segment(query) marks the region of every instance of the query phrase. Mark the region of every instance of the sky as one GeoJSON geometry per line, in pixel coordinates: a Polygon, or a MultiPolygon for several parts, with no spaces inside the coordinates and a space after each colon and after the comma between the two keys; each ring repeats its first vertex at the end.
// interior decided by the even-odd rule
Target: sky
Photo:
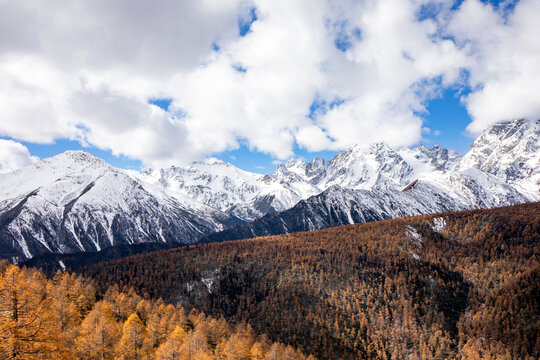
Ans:
{"type": "Polygon", "coordinates": [[[465,154],[474,138],[496,121],[518,118],[540,118],[540,40],[540,1],[422,0],[184,0],[51,1],[33,0],[0,0],[0,172],[8,172],[67,150],[86,150],[121,168],[142,170],[218,158],[246,170],[267,173],[292,156],[310,161],[313,157],[329,158],[353,145],[384,141],[394,148],[439,144],[465,154]]]}

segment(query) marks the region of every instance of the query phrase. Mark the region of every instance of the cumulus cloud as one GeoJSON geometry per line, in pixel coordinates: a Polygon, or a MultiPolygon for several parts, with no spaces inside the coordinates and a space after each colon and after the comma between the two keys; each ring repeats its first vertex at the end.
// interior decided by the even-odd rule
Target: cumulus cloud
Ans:
{"type": "Polygon", "coordinates": [[[468,127],[468,131],[476,135],[491,123],[503,119],[522,118],[540,118],[540,104],[538,97],[540,78],[540,44],[537,37],[540,32],[540,2],[533,0],[521,0],[516,6],[513,12],[506,14],[490,5],[476,0],[466,0],[455,14],[449,25],[449,32],[454,36],[469,58],[468,70],[470,74],[470,84],[474,90],[464,100],[473,121],[468,127]]]}
{"type": "Polygon", "coordinates": [[[463,100],[474,120],[468,129],[473,133],[499,119],[540,115],[534,89],[538,81],[539,46],[534,36],[539,31],[536,19],[540,13],[538,1],[522,0],[510,15],[476,0],[466,0],[456,11],[451,0],[371,0],[359,1],[300,0],[296,1],[228,0],[144,1],[140,0],[44,2],[38,0],[0,1],[0,30],[4,35],[0,40],[0,135],[28,142],[50,143],[59,138],[67,138],[143,161],[146,165],[159,166],[199,159],[244,145],[282,160],[292,155],[295,145],[311,151],[343,149],[353,144],[385,140],[395,146],[412,145],[421,139],[426,102],[450,86],[472,86],[473,91],[463,100]],[[155,98],[172,99],[168,112],[148,102],[155,98]]]}
{"type": "Polygon", "coordinates": [[[23,145],[17,142],[10,140],[0,139],[0,174],[5,173],[16,170],[29,165],[34,162],[38,160],[38,158],[34,156],[31,156],[29,150],[23,145]]]}
{"type": "Polygon", "coordinates": [[[174,98],[175,84],[182,82],[185,75],[197,69],[212,50],[212,43],[228,43],[237,37],[237,15],[244,6],[241,2],[208,0],[183,2],[165,0],[153,2],[123,0],[112,3],[106,0],[58,2],[47,4],[36,0],[0,1],[0,28],[5,35],[0,42],[0,135],[37,143],[50,143],[59,138],[73,139],[154,165],[188,160],[205,155],[209,150],[194,148],[182,122],[173,114],[167,113],[148,103],[149,98],[169,97],[174,98]]]}

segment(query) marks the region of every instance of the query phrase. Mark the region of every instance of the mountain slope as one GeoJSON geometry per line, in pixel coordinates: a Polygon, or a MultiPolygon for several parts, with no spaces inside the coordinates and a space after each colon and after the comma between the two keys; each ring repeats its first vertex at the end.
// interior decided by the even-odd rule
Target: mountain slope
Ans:
{"type": "Polygon", "coordinates": [[[309,163],[292,159],[281,165],[273,173],[264,175],[247,172],[221,161],[196,162],[186,166],[152,170],[142,173],[117,169],[84,152],[68,152],[36,163],[27,168],[0,176],[0,256],[17,261],[48,252],[68,253],[99,250],[112,245],[148,242],[170,242],[191,243],[217,231],[226,231],[209,237],[203,241],[230,239],[317,229],[345,224],[437,212],[500,206],[540,200],[540,121],[517,120],[501,122],[490,127],[477,139],[464,157],[440,146],[427,147],[423,145],[413,149],[393,149],[386,144],[356,145],[327,161],[317,158],[309,163]]]}
{"type": "Polygon", "coordinates": [[[196,162],[184,167],[173,166],[167,169],[150,170],[140,175],[141,179],[156,186],[174,197],[186,196],[199,202],[245,221],[254,220],[270,212],[280,211],[290,208],[302,199],[320,192],[318,188],[309,184],[297,176],[290,176],[289,172],[280,175],[280,168],[273,174],[266,176],[241,170],[230,164],[219,161],[211,161],[209,162],[196,162]]]}
{"type": "Polygon", "coordinates": [[[103,288],[113,285],[132,287],[151,296],[202,310],[206,313],[236,322],[246,322],[259,331],[264,330],[271,338],[315,353],[320,359],[537,359],[540,354],[538,339],[540,335],[539,279],[540,273],[540,202],[500,208],[436,214],[335,227],[329,229],[253,239],[191,246],[101,263],[77,271],[93,278],[103,288]]]}
{"type": "Polygon", "coordinates": [[[493,175],[509,183],[531,197],[538,199],[540,183],[540,120],[534,121],[522,119],[518,120],[501,122],[490,127],[473,143],[470,150],[459,164],[461,169],[475,167],[485,172],[493,175]]]}
{"type": "Polygon", "coordinates": [[[85,152],[68,152],[39,162],[16,172],[0,175],[0,254],[15,261],[48,252],[65,253],[83,251],[96,251],[111,245],[150,242],[168,242],[191,243],[203,235],[223,228],[225,224],[236,223],[230,217],[216,210],[189,200],[183,202],[147,185],[85,152]]]}
{"type": "MultiPolygon", "coordinates": [[[[453,209],[488,207],[540,199],[537,186],[540,181],[540,127],[537,121],[516,120],[503,122],[490,127],[473,145],[467,155],[463,158],[455,152],[436,145],[431,148],[423,145],[413,149],[393,149],[383,142],[367,146],[357,145],[337,155],[330,162],[316,158],[310,163],[292,159],[281,165],[272,173],[264,176],[243,171],[223,162],[194,163],[186,167],[174,167],[146,172],[141,178],[156,185],[170,194],[184,194],[200,202],[246,221],[253,221],[265,215],[290,209],[300,201],[318,195],[335,186],[349,190],[361,190],[400,191],[415,180],[419,180],[449,194],[449,198],[454,204],[453,209]],[[497,196],[491,196],[489,192],[496,192],[497,196]],[[509,189],[508,184],[517,191],[509,189]]],[[[432,211],[441,210],[435,206],[432,211]]]]}
{"type": "Polygon", "coordinates": [[[363,190],[352,190],[334,186],[320,194],[301,201],[292,208],[282,212],[269,214],[256,221],[240,225],[202,237],[201,242],[208,242],[243,239],[269,235],[274,235],[321,229],[336,226],[382,220],[398,217],[420,215],[439,212],[456,211],[474,208],[486,208],[527,202],[528,199],[510,186],[494,177],[473,169],[469,169],[458,177],[451,176],[449,180],[456,187],[460,187],[460,191],[452,191],[454,188],[439,187],[437,183],[425,181],[417,181],[409,190],[404,191],[386,187],[381,189],[363,190]]]}
{"type": "MultiPolygon", "coordinates": [[[[432,148],[424,146],[396,151],[382,143],[364,147],[356,146],[340,154],[324,165],[310,181],[316,186],[327,190],[301,201],[292,208],[278,213],[269,214],[256,221],[230,228],[203,238],[203,242],[220,241],[327,228],[332,226],[438,212],[502,206],[540,200],[540,121],[515,120],[498,123],[487,129],[473,144],[470,151],[462,158],[459,154],[436,145],[432,148]]],[[[294,168],[301,169],[305,167],[296,163],[294,168]]]]}

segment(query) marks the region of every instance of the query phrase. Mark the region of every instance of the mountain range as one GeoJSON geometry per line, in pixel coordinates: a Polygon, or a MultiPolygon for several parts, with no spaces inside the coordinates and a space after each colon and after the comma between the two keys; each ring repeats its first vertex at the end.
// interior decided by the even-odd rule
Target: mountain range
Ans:
{"type": "Polygon", "coordinates": [[[248,172],[221,161],[194,162],[188,165],[137,172],[119,169],[94,156],[82,151],[70,151],[37,162],[25,168],[0,175],[0,257],[18,263],[42,253],[67,253],[97,251],[115,245],[153,242],[190,244],[199,241],[214,241],[318,229],[339,225],[438,212],[501,206],[540,200],[540,120],[520,120],[499,122],[484,131],[464,156],[439,146],[394,149],[384,143],[354,146],[327,161],[317,158],[310,162],[292,159],[281,165],[273,173],[265,175],[248,172]]]}

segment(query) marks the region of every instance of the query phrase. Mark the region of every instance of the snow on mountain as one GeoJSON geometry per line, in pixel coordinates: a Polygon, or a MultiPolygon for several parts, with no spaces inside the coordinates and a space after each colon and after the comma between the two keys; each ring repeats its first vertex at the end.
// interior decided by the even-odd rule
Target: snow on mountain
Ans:
{"type": "Polygon", "coordinates": [[[444,173],[454,171],[459,164],[462,158],[462,156],[455,151],[443,148],[436,144],[432,148],[422,145],[413,149],[402,149],[398,152],[405,160],[409,164],[414,168],[416,177],[429,175],[435,172],[439,172],[444,173]]]}
{"type": "Polygon", "coordinates": [[[320,190],[310,185],[295,173],[282,166],[272,174],[266,176],[241,170],[230,164],[220,161],[196,162],[184,167],[173,167],[166,169],[150,170],[140,175],[141,179],[160,188],[174,197],[187,196],[200,202],[237,218],[248,221],[256,219],[269,212],[280,211],[290,208],[300,200],[320,192],[320,190]]]}
{"type": "Polygon", "coordinates": [[[534,121],[522,119],[511,121],[505,121],[495,124],[485,131],[473,144],[470,150],[460,163],[459,169],[463,170],[473,167],[493,175],[514,186],[533,199],[540,200],[540,120],[534,121]]]}
{"type": "Polygon", "coordinates": [[[352,189],[369,189],[373,187],[382,180],[390,181],[399,186],[406,186],[410,174],[413,170],[404,160],[399,154],[384,143],[377,143],[365,148],[359,145],[353,147],[348,150],[337,155],[330,161],[326,163],[325,176],[319,179],[317,183],[318,187],[324,190],[332,186],[337,185],[341,187],[352,189]]]}
{"type": "Polygon", "coordinates": [[[150,170],[140,175],[141,179],[158,187],[172,196],[186,196],[245,221],[253,221],[268,213],[284,211],[291,208],[300,201],[320,193],[333,186],[357,190],[379,188],[401,189],[414,180],[423,176],[433,177],[435,173],[443,174],[454,170],[461,158],[459,154],[436,145],[432,148],[424,146],[414,149],[403,149],[396,151],[383,142],[368,146],[354,146],[327,162],[319,157],[308,163],[298,159],[292,159],[281,165],[271,174],[263,175],[247,172],[221,161],[214,161],[205,163],[197,162],[184,167],[173,167],[166,169],[150,170]]]}
{"type": "Polygon", "coordinates": [[[174,242],[191,243],[212,232],[225,230],[212,238],[219,239],[245,237],[304,230],[411,215],[505,205],[540,200],[540,121],[515,120],[498,123],[486,130],[474,143],[465,157],[437,145],[430,147],[422,145],[413,149],[393,149],[384,143],[354,146],[328,161],[317,158],[310,162],[292,159],[281,165],[271,174],[263,175],[244,171],[224,162],[214,160],[148,171],[143,173],[120,170],[85,152],[72,151],[37,162],[26,168],[0,176],[0,256],[26,258],[42,252],[68,252],[98,250],[114,244],[148,242],[174,242]],[[231,225],[240,225],[228,230],[231,225]]]}
{"type": "Polygon", "coordinates": [[[334,226],[382,220],[398,217],[462,210],[475,208],[492,207],[527,202],[527,198],[494,176],[479,171],[480,175],[473,170],[461,177],[454,174],[451,178],[454,188],[447,184],[441,186],[434,181],[419,181],[407,191],[389,187],[366,189],[349,189],[334,185],[320,194],[301,201],[292,208],[282,212],[269,214],[255,221],[211,234],[203,238],[202,242],[222,241],[321,229],[334,226]],[[492,187],[498,190],[492,194],[488,188],[492,187]]]}
{"type": "MultiPolygon", "coordinates": [[[[292,208],[281,213],[269,214],[259,220],[208,236],[205,241],[225,240],[318,229],[333,226],[405,216],[478,208],[488,208],[539,200],[540,138],[538,122],[520,120],[499,123],[491,127],[473,144],[469,153],[462,158],[459,154],[436,145],[431,148],[422,145],[418,148],[393,150],[382,142],[368,147],[356,146],[338,155],[318,169],[316,176],[306,180],[324,191],[319,194],[302,200],[292,208]]],[[[295,162],[293,168],[300,177],[305,166],[295,162]]]]}
{"type": "Polygon", "coordinates": [[[499,123],[487,130],[473,145],[470,152],[464,157],[453,151],[436,145],[429,147],[422,145],[413,149],[393,149],[383,142],[366,146],[358,145],[336,155],[330,162],[317,158],[308,163],[294,158],[281,165],[272,174],[264,175],[246,172],[224,162],[194,163],[186,167],[175,167],[147,172],[141,178],[158,186],[171,195],[182,194],[245,221],[252,221],[264,215],[289,209],[300,201],[317,195],[335,186],[345,189],[390,191],[403,189],[415,181],[427,184],[445,194],[452,203],[459,205],[457,209],[495,206],[538,199],[539,165],[539,146],[538,122],[520,120],[499,123]]]}
{"type": "Polygon", "coordinates": [[[26,168],[10,173],[0,175],[0,254],[15,261],[46,252],[96,251],[111,245],[147,242],[169,242],[192,243],[205,234],[221,229],[232,220],[223,213],[201,204],[195,208],[188,208],[178,200],[151,186],[136,180],[122,171],[111,166],[102,160],[82,151],[70,151],[54,157],[40,161],[26,168]]]}
{"type": "Polygon", "coordinates": [[[260,182],[263,175],[247,172],[227,163],[220,161],[195,162],[185,167],[179,167],[173,166],[167,169],[150,170],[140,175],[140,178],[159,187],[175,197],[179,195],[187,196],[200,202],[224,212],[236,204],[249,202],[255,194],[260,193],[260,182]]]}

